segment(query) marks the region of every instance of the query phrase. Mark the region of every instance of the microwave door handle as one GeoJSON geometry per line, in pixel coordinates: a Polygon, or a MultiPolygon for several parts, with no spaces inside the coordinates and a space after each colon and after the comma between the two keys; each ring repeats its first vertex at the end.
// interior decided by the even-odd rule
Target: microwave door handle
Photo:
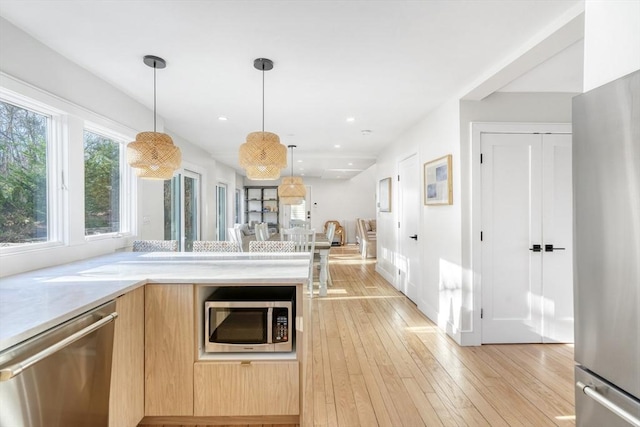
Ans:
{"type": "Polygon", "coordinates": [[[271,344],[272,343],[273,343],[272,337],[273,319],[273,309],[274,308],[270,307],[267,310],[267,326],[266,324],[267,330],[267,343],[271,344]]]}

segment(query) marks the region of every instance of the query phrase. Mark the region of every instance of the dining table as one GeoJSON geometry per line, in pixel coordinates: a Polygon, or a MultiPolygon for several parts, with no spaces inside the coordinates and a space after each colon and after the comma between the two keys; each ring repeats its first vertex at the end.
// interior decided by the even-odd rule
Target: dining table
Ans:
{"type": "MultiPolygon", "coordinates": [[[[329,254],[332,244],[327,237],[325,233],[315,233],[315,244],[314,253],[318,254],[320,259],[319,263],[320,267],[319,276],[319,296],[327,296],[327,286],[332,284],[330,273],[328,266],[329,258],[329,254]]],[[[274,233],[269,238],[269,240],[280,240],[281,238],[279,233],[274,233]]]]}

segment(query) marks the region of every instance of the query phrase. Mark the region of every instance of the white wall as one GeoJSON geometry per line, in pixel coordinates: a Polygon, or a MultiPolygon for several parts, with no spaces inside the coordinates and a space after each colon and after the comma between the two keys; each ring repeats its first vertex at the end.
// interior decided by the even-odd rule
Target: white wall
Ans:
{"type": "Polygon", "coordinates": [[[479,165],[479,158],[472,158],[472,148],[470,131],[471,123],[486,122],[535,123],[571,123],[571,99],[578,94],[566,93],[498,93],[493,94],[481,101],[460,101],[460,129],[462,202],[461,242],[462,292],[459,306],[453,305],[454,313],[441,313],[441,316],[461,319],[455,328],[460,336],[460,342],[466,344],[480,344],[479,313],[480,301],[474,301],[480,296],[473,290],[472,275],[472,247],[473,239],[478,240],[479,230],[472,229],[472,168],[479,165]]]}
{"type": "MultiPolygon", "coordinates": [[[[0,50],[2,57],[0,64],[0,85],[22,95],[59,109],[67,116],[66,130],[69,144],[68,152],[60,153],[64,158],[69,182],[65,206],[69,220],[64,244],[53,248],[14,254],[3,254],[0,275],[5,276],[120,250],[129,246],[133,236],[88,240],[84,238],[83,170],[82,141],[82,128],[85,121],[90,121],[129,137],[133,140],[137,132],[151,129],[153,125],[153,112],[107,83],[45,46],[0,17],[0,50]]],[[[163,181],[138,180],[136,209],[138,222],[134,226],[134,232],[142,239],[163,238],[163,181]]],[[[235,173],[228,168],[217,166],[210,154],[173,134],[174,142],[182,149],[184,164],[190,164],[202,171],[207,182],[223,179],[230,181],[230,189],[235,187],[235,173]]],[[[215,213],[215,201],[208,197],[203,208],[204,222],[209,223],[206,215],[211,212],[215,213]]],[[[159,117],[158,130],[163,131],[163,119],[159,117]]]]}
{"type": "Polygon", "coordinates": [[[640,69],[640,1],[634,0],[588,0],[585,4],[585,44],[584,67],[584,92],[640,69]]]}
{"type": "MultiPolygon", "coordinates": [[[[309,199],[311,215],[311,226],[317,230],[324,230],[324,223],[329,220],[337,220],[347,231],[346,243],[355,243],[355,218],[375,218],[376,207],[376,166],[374,165],[349,180],[331,180],[316,178],[304,177],[304,183],[310,191],[309,199]]],[[[278,186],[282,180],[268,181],[255,181],[244,179],[244,186],[278,186]]]]}
{"type": "MultiPolygon", "coordinates": [[[[440,304],[440,280],[454,281],[457,296],[451,297],[459,299],[460,277],[460,214],[461,210],[460,197],[460,169],[459,102],[454,99],[442,105],[392,143],[377,158],[377,180],[398,175],[398,163],[412,154],[418,153],[420,171],[419,176],[423,176],[422,165],[426,162],[451,153],[453,157],[453,190],[454,204],[449,206],[423,206],[420,215],[419,241],[421,258],[421,281],[419,285],[418,308],[434,321],[438,322],[438,308],[440,304]]],[[[377,271],[395,285],[397,266],[397,208],[388,213],[378,213],[378,254],[377,271]]],[[[398,184],[396,179],[392,179],[392,203],[397,206],[398,184]]],[[[421,195],[423,186],[421,182],[421,195]]]]}
{"type": "Polygon", "coordinates": [[[355,218],[375,218],[376,206],[376,187],[375,174],[376,166],[372,166],[349,180],[305,179],[305,183],[311,187],[311,216],[312,226],[317,230],[323,230],[325,222],[329,220],[337,220],[346,229],[346,243],[355,243],[355,218]]]}
{"type": "MultiPolygon", "coordinates": [[[[571,119],[571,99],[575,94],[539,93],[496,93],[480,101],[460,101],[453,99],[438,108],[391,144],[379,155],[377,163],[377,180],[390,176],[397,177],[399,161],[414,153],[418,154],[422,177],[422,165],[426,162],[448,154],[453,155],[453,206],[423,206],[420,215],[421,226],[420,233],[421,280],[419,293],[418,308],[461,344],[472,344],[479,333],[478,322],[474,323],[474,316],[479,317],[474,308],[471,272],[471,150],[469,129],[471,122],[510,122],[569,123],[571,119]]],[[[395,285],[397,267],[397,214],[396,210],[389,213],[378,213],[378,256],[377,271],[395,285]]],[[[397,180],[393,179],[392,195],[397,206],[397,180]]]]}

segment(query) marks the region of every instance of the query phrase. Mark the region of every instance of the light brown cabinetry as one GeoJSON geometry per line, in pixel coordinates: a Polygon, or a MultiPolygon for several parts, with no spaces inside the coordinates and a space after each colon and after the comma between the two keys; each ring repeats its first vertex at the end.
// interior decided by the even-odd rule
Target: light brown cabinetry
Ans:
{"type": "Polygon", "coordinates": [[[299,415],[299,365],[297,361],[264,361],[238,362],[200,362],[195,364],[194,375],[195,396],[194,411],[196,416],[291,415],[299,415]]]}
{"type": "Polygon", "coordinates": [[[176,285],[167,285],[147,284],[145,291],[145,416],[193,416],[194,317],[193,286],[184,284],[176,285]]]}
{"type": "Polygon", "coordinates": [[[110,398],[109,407],[109,427],[136,427],[144,416],[144,288],[141,287],[116,299],[116,309],[118,316],[114,325],[114,335],[110,398]]]}

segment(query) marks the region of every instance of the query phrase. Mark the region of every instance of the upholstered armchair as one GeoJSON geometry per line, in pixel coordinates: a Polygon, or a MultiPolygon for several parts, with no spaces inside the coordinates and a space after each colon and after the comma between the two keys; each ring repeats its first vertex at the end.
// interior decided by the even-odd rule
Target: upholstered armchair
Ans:
{"type": "Polygon", "coordinates": [[[324,231],[326,234],[328,226],[331,222],[335,224],[335,230],[334,234],[333,241],[338,241],[340,246],[344,245],[345,234],[344,229],[337,220],[329,220],[325,222],[324,227],[324,231]]]}
{"type": "Polygon", "coordinates": [[[375,219],[364,219],[358,218],[356,221],[358,243],[360,247],[361,256],[364,258],[377,258],[377,227],[375,219]]]}

